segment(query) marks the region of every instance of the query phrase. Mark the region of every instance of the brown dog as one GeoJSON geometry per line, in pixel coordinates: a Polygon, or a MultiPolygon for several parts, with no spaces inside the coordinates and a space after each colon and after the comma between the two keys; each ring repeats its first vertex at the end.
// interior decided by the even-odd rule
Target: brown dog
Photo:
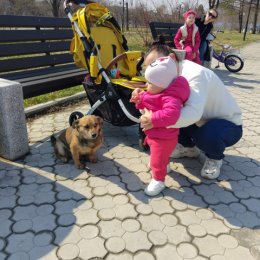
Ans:
{"type": "Polygon", "coordinates": [[[71,157],[72,157],[77,168],[81,169],[85,168],[85,164],[80,160],[84,155],[90,162],[95,163],[97,162],[97,157],[96,152],[101,146],[103,142],[103,130],[102,132],[103,119],[100,117],[92,115],[87,115],[74,121],[71,127],[64,130],[57,138],[53,134],[51,137],[51,142],[54,148],[56,156],[64,162],[68,162],[71,157]]]}

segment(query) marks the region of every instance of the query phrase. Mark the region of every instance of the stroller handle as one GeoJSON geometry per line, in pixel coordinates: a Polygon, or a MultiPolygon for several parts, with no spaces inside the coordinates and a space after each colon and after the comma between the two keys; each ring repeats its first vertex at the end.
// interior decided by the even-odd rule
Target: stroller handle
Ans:
{"type": "MultiPolygon", "coordinates": [[[[120,60],[125,59],[127,58],[127,54],[125,53],[123,53],[119,55],[112,59],[108,65],[107,64],[106,71],[110,71],[116,63],[118,63],[120,60]]],[[[142,52],[141,53],[140,57],[143,58],[144,58],[145,54],[146,53],[142,52]]]]}
{"type": "Polygon", "coordinates": [[[63,5],[64,8],[68,8],[66,7],[70,6],[76,9],[77,8],[80,6],[84,5],[82,4],[77,2],[77,0],[64,0],[63,5]]]}
{"type": "Polygon", "coordinates": [[[78,4],[74,1],[70,0],[64,0],[63,5],[64,9],[68,8],[70,5],[70,7],[74,5],[78,6],[76,5],[78,4]]]}
{"type": "Polygon", "coordinates": [[[80,1],[76,0],[64,0],[63,5],[64,10],[67,15],[69,14],[67,13],[74,13],[78,8],[82,8],[83,7],[87,4],[87,1],[85,1],[86,3],[81,3],[80,1]]]}

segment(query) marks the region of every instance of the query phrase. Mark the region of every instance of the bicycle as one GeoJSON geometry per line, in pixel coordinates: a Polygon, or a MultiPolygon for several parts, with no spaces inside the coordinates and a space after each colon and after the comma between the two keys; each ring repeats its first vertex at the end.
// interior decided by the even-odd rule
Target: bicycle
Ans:
{"type": "MultiPolygon", "coordinates": [[[[213,51],[212,56],[214,58],[218,61],[218,65],[214,68],[218,68],[220,67],[219,62],[224,63],[225,67],[231,72],[238,72],[243,69],[244,64],[244,60],[242,56],[240,54],[238,50],[233,49],[231,45],[227,44],[217,44],[223,49],[219,52],[218,52],[212,47],[213,51]]],[[[210,42],[214,41],[216,37],[216,35],[211,33],[207,36],[207,40],[210,42]]],[[[216,32],[220,32],[224,33],[224,31],[218,31],[216,32]]]]}

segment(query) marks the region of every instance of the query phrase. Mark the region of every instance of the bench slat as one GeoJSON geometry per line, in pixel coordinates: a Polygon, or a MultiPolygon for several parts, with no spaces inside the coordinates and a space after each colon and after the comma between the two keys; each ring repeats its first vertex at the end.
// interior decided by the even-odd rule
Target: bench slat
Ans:
{"type": "Polygon", "coordinates": [[[4,60],[0,60],[0,70],[1,72],[14,71],[24,69],[35,68],[39,67],[50,66],[72,62],[73,62],[73,58],[71,54],[66,54],[48,55],[44,56],[26,57],[24,58],[4,60]]]}
{"type": "Polygon", "coordinates": [[[162,35],[171,35],[175,36],[178,30],[178,29],[173,28],[175,29],[163,28],[157,28],[157,36],[162,35]]]}
{"type": "Polygon", "coordinates": [[[65,78],[70,76],[73,75],[86,75],[86,71],[85,71],[81,69],[77,69],[75,66],[74,70],[67,70],[54,72],[50,73],[43,74],[38,76],[29,77],[21,79],[18,81],[24,86],[28,86],[32,84],[39,83],[42,81],[44,81],[46,82],[50,80],[50,75],[52,78],[53,79],[58,80],[65,77],[65,78]]]}
{"type": "Polygon", "coordinates": [[[178,28],[184,24],[179,23],[165,22],[158,22],[152,21],[151,23],[150,21],[150,26],[152,26],[156,28],[168,28],[166,27],[171,28],[178,28]]]}
{"type": "Polygon", "coordinates": [[[71,26],[70,20],[67,18],[61,18],[47,17],[27,16],[6,15],[0,15],[0,23],[1,27],[41,27],[58,28],[56,27],[63,28],[70,28],[71,26]]]}
{"type": "Polygon", "coordinates": [[[75,86],[82,84],[83,81],[86,74],[86,71],[78,70],[80,71],[70,73],[66,72],[61,75],[50,74],[46,74],[46,78],[44,79],[36,80],[30,81],[32,82],[22,83],[22,84],[24,99],[40,95],[67,88],[75,86]]]}
{"type": "Polygon", "coordinates": [[[178,30],[183,24],[178,23],[160,22],[153,22],[155,21],[149,23],[149,25],[151,30],[152,36],[154,40],[158,40],[160,35],[163,35],[165,40],[165,43],[170,46],[175,48],[173,40],[178,30]]]}
{"type": "Polygon", "coordinates": [[[19,55],[32,54],[36,54],[53,52],[62,51],[68,51],[70,47],[70,41],[52,41],[50,42],[24,43],[20,43],[5,45],[0,45],[0,57],[15,56],[19,55]]]}
{"type": "Polygon", "coordinates": [[[31,79],[36,79],[45,78],[47,74],[48,75],[52,73],[64,73],[66,70],[66,74],[69,71],[73,72],[80,71],[86,71],[85,69],[79,68],[73,63],[74,64],[69,64],[61,65],[53,67],[37,68],[37,69],[21,71],[17,72],[7,72],[6,74],[2,74],[1,77],[11,80],[22,82],[27,82],[28,79],[33,80],[31,79]]]}
{"type": "Polygon", "coordinates": [[[73,35],[73,33],[71,29],[65,29],[63,30],[16,30],[15,32],[10,30],[0,30],[1,40],[1,42],[16,42],[21,41],[19,42],[26,41],[37,41],[46,40],[54,40],[61,39],[59,40],[66,39],[72,39],[73,35]]]}

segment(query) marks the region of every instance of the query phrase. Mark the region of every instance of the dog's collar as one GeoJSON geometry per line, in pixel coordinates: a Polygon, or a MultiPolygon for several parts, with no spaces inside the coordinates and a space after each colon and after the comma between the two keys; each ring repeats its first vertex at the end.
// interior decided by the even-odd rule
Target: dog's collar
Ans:
{"type": "Polygon", "coordinates": [[[85,146],[89,146],[90,148],[94,146],[95,146],[93,142],[93,141],[97,140],[95,139],[91,140],[85,139],[79,136],[78,135],[78,140],[80,145],[85,146]]]}
{"type": "Polygon", "coordinates": [[[89,142],[89,140],[82,138],[79,136],[78,135],[78,140],[80,144],[85,145],[87,145],[89,142]]]}

